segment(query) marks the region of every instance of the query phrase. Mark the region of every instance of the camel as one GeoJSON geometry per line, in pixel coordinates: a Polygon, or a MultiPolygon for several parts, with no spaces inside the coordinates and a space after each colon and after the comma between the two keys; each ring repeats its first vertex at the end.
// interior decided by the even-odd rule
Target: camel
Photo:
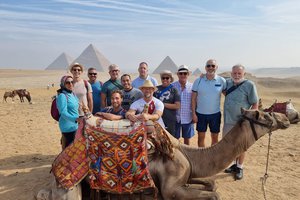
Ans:
{"type": "Polygon", "coordinates": [[[20,102],[24,102],[24,96],[28,101],[30,104],[31,100],[30,92],[25,89],[17,89],[19,90],[14,90],[15,94],[17,94],[19,96],[20,100],[20,102]]]}
{"type": "Polygon", "coordinates": [[[5,100],[9,97],[12,98],[12,102],[14,102],[14,97],[16,96],[16,92],[14,90],[12,91],[6,91],[3,96],[3,103],[4,101],[7,102],[7,100],[5,100]]]}
{"type": "MultiPolygon", "coordinates": [[[[197,178],[206,178],[215,175],[223,170],[241,153],[245,151],[261,137],[270,132],[280,129],[287,129],[290,123],[288,119],[284,114],[278,113],[270,113],[254,110],[246,110],[242,109],[242,118],[234,127],[219,143],[207,148],[201,148],[189,146],[182,144],[176,139],[158,125],[149,127],[149,130],[158,132],[162,131],[166,133],[172,144],[173,152],[173,159],[164,159],[158,156],[150,159],[149,166],[150,172],[155,184],[159,191],[162,199],[166,200],[177,199],[179,200],[183,199],[187,200],[191,199],[195,200],[210,199],[219,199],[213,180],[202,180],[197,178]]],[[[51,194],[54,196],[66,195],[66,193],[79,193],[75,189],[68,191],[60,188],[60,194],[51,194]]],[[[96,125],[97,117],[92,117],[86,121],[96,125]]],[[[49,198],[49,200],[58,200],[59,198],[49,198]]],[[[75,200],[81,200],[81,198],[76,198],[75,200]]]]}

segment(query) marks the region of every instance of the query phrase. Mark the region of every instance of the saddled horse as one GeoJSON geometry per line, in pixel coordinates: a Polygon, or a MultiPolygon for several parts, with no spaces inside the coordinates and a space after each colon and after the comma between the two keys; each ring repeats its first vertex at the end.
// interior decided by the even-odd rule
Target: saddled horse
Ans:
{"type": "Polygon", "coordinates": [[[24,96],[28,101],[30,104],[31,100],[30,92],[25,89],[17,89],[19,90],[14,90],[14,91],[19,97],[21,102],[24,102],[24,96]]]}
{"type": "Polygon", "coordinates": [[[8,97],[12,98],[13,103],[14,102],[14,98],[16,95],[16,94],[15,90],[11,91],[6,91],[3,96],[3,103],[4,101],[7,102],[6,100],[8,97]]]}

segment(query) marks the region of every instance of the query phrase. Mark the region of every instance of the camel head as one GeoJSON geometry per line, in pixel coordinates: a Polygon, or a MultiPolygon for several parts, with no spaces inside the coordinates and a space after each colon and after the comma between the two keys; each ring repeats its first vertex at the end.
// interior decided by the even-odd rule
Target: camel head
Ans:
{"type": "Polygon", "coordinates": [[[259,125],[263,127],[264,128],[269,129],[268,132],[274,131],[278,129],[285,129],[289,127],[290,123],[288,118],[284,114],[272,112],[265,112],[257,110],[246,110],[243,108],[241,109],[242,117],[247,120],[251,123],[259,125]]]}

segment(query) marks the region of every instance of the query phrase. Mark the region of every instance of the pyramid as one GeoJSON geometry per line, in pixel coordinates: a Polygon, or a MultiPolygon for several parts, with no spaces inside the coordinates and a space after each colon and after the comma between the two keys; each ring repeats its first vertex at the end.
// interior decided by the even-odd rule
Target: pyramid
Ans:
{"type": "Polygon", "coordinates": [[[86,70],[91,67],[93,67],[97,69],[97,71],[101,72],[106,71],[108,70],[108,66],[111,64],[109,60],[102,54],[91,44],[90,44],[73,63],[77,62],[78,63],[82,64],[85,68],[86,70]]]}
{"type": "Polygon", "coordinates": [[[160,64],[153,72],[153,74],[158,74],[162,71],[164,70],[168,70],[172,72],[172,73],[176,73],[178,69],[178,67],[168,55],[160,64]]]}
{"type": "Polygon", "coordinates": [[[191,74],[197,76],[201,74],[201,70],[198,68],[195,70],[193,70],[195,71],[191,74]]]}
{"type": "Polygon", "coordinates": [[[69,65],[75,60],[72,57],[67,54],[63,52],[63,53],[54,60],[45,70],[64,70],[68,69],[69,65]]]}

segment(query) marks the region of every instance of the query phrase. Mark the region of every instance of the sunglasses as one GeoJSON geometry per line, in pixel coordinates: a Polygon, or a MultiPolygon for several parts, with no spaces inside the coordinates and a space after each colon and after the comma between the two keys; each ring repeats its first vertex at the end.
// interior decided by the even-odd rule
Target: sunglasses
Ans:
{"type": "Polygon", "coordinates": [[[67,85],[73,84],[73,81],[66,81],[65,84],[69,84],[67,85]]]}
{"type": "Polygon", "coordinates": [[[115,72],[119,72],[119,70],[113,70],[109,71],[114,73],[115,72]]]}
{"type": "Polygon", "coordinates": [[[72,69],[72,71],[78,71],[78,72],[82,70],[80,69],[72,69]]]}
{"type": "Polygon", "coordinates": [[[169,77],[161,77],[162,80],[169,80],[171,78],[169,77]]]}
{"type": "Polygon", "coordinates": [[[187,75],[189,73],[185,72],[180,72],[177,74],[182,75],[187,75]]]}
{"type": "Polygon", "coordinates": [[[96,76],[98,74],[96,73],[89,73],[89,75],[91,75],[92,77],[92,75],[96,76]]]}
{"type": "Polygon", "coordinates": [[[206,65],[207,68],[211,68],[209,67],[214,68],[217,66],[215,65],[206,65]]]}

